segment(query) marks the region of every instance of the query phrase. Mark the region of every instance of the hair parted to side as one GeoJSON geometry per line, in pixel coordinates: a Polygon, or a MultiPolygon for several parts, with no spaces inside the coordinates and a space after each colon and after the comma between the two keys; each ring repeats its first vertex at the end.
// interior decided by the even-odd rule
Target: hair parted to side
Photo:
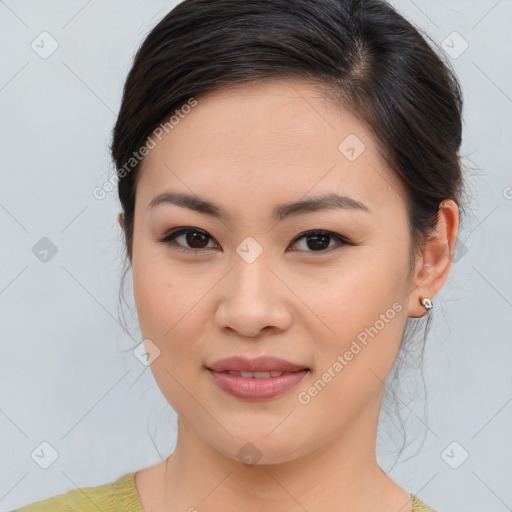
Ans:
{"type": "MultiPolygon", "coordinates": [[[[175,7],[152,29],[139,48],[125,84],[120,111],[112,134],[111,153],[117,169],[121,169],[155,129],[191,98],[207,92],[267,79],[279,79],[307,81],[318,85],[328,98],[360,119],[375,136],[379,152],[405,187],[411,240],[411,273],[415,254],[420,253],[436,225],[439,206],[443,199],[452,199],[461,209],[461,196],[464,187],[460,160],[462,95],[458,81],[449,67],[414,26],[383,0],[184,0],[175,7]]],[[[127,257],[131,260],[132,254],[136,187],[141,168],[139,163],[130,172],[119,175],[118,190],[124,217],[124,232],[127,257]]],[[[425,338],[430,320],[428,316],[425,338]]]]}

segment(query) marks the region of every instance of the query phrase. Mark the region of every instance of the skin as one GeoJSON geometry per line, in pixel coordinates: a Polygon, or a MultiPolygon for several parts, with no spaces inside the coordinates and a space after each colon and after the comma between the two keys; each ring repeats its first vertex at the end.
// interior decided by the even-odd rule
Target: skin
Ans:
{"type": "Polygon", "coordinates": [[[136,194],[132,263],[135,301],[143,336],[161,351],[150,367],[159,387],[179,417],[176,449],[166,460],[136,473],[135,485],[145,511],[252,511],[294,512],[330,510],[412,512],[411,496],[378,467],[375,451],[376,430],[385,381],[397,355],[408,317],[422,317],[425,313],[420,297],[434,298],[448,277],[458,226],[458,208],[452,200],[445,200],[440,207],[438,228],[421,255],[416,258],[414,272],[409,277],[410,243],[404,189],[380,156],[371,132],[352,115],[328,103],[318,86],[296,81],[268,81],[200,95],[197,106],[144,158],[136,194]],[[204,365],[231,355],[274,355],[311,368],[299,385],[279,397],[263,401],[249,401],[229,396],[217,387],[204,365]],[[307,405],[299,402],[298,393],[308,389],[350,347],[353,340],[395,304],[402,308],[307,405]],[[269,216],[274,206],[332,192],[352,197],[368,206],[369,212],[352,209],[321,210],[277,221],[269,216]],[[229,216],[221,219],[172,204],[146,209],[157,194],[170,191],[195,195],[218,204],[229,216]],[[185,226],[205,231],[209,238],[191,247],[183,234],[173,241],[174,247],[157,240],[174,229],[185,226]],[[325,238],[326,249],[317,249],[300,234],[319,228],[344,236],[352,245],[325,238]],[[349,161],[337,147],[350,134],[355,134],[367,147],[355,161],[349,161]],[[253,237],[264,251],[250,264],[235,251],[247,236],[253,237]],[[236,454],[248,441],[254,444],[262,455],[254,466],[246,466],[236,454]],[[179,246],[197,253],[179,251],[179,246]]]}

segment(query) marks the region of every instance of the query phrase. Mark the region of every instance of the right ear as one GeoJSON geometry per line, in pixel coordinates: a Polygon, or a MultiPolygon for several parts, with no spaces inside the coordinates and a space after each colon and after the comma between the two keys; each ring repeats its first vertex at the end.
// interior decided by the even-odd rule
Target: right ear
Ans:
{"type": "Polygon", "coordinates": [[[124,229],[125,225],[124,224],[124,215],[123,213],[119,213],[117,217],[118,222],[121,228],[124,229]]]}

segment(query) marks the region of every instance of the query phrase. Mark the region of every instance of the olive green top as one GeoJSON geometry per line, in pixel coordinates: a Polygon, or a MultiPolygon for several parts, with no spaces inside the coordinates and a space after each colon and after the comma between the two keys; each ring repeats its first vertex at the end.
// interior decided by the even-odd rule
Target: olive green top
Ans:
{"type": "MultiPolygon", "coordinates": [[[[131,472],[122,476],[115,482],[94,487],[82,487],[17,509],[11,512],[144,512],[138,496],[134,481],[135,472],[131,472]]],[[[414,505],[413,512],[436,512],[426,505],[414,495],[412,495],[414,505]]]]}

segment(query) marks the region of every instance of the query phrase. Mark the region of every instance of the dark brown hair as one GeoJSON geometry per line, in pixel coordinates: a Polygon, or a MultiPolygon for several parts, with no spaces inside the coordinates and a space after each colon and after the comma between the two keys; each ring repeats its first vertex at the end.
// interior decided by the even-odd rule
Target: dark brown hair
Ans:
{"type": "MultiPolygon", "coordinates": [[[[459,154],[462,127],[461,118],[462,100],[459,84],[451,69],[413,25],[407,21],[385,1],[373,0],[185,0],[172,9],[148,34],[137,53],[125,84],[120,112],[113,131],[111,151],[117,170],[122,169],[151,133],[177,109],[191,98],[210,91],[266,79],[293,79],[309,81],[320,86],[327,96],[359,118],[375,136],[380,152],[405,188],[411,239],[411,255],[420,250],[436,225],[439,205],[443,199],[453,199],[459,206],[463,183],[459,154]]],[[[140,165],[134,165],[130,172],[119,173],[118,192],[124,215],[124,230],[127,253],[131,260],[136,189],[140,165]]]]}
{"type": "MultiPolygon", "coordinates": [[[[173,112],[190,98],[209,91],[268,78],[294,78],[318,83],[335,100],[362,120],[375,135],[382,154],[405,186],[413,248],[419,250],[436,223],[439,204],[444,198],[451,198],[460,206],[462,176],[458,153],[461,141],[461,92],[456,78],[416,29],[386,2],[375,0],[185,0],[172,9],[151,31],[138,51],[126,81],[120,111],[113,132],[111,151],[117,170],[121,170],[157,126],[166,121],[173,112]]],[[[131,258],[136,187],[140,164],[119,175],[118,192],[124,214],[126,249],[131,258]]]]}

